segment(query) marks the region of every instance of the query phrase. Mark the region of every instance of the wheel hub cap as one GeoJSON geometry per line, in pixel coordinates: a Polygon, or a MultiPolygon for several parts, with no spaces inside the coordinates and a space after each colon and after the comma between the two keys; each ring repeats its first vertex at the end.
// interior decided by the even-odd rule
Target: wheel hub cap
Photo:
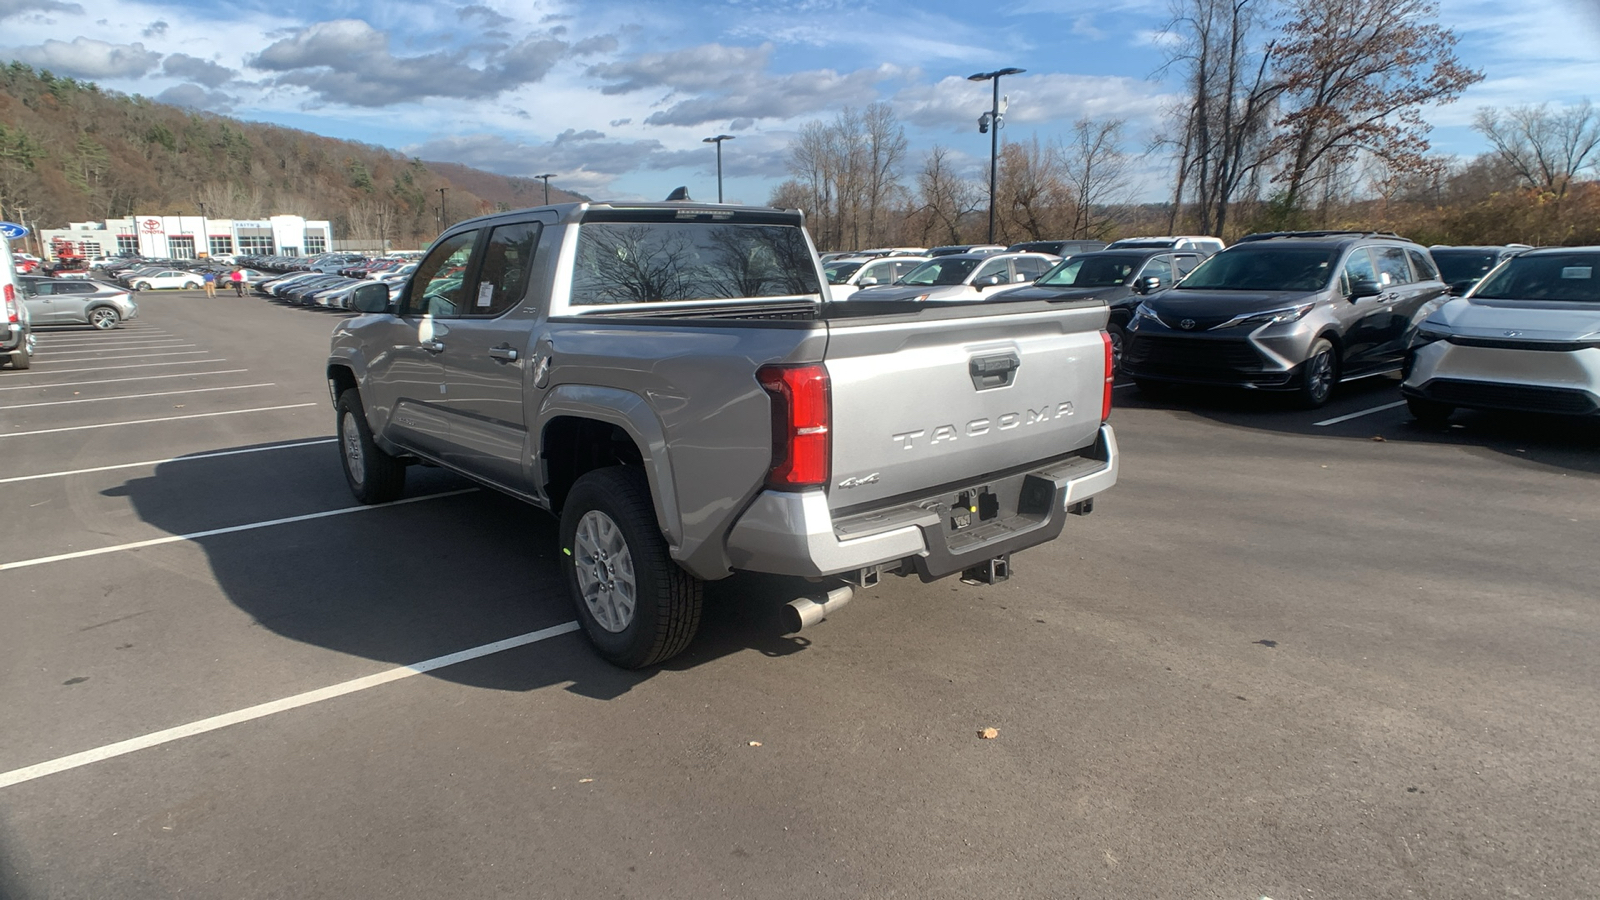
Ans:
{"type": "Polygon", "coordinates": [[[619,527],[609,516],[598,510],[590,510],[582,516],[575,531],[573,552],[575,572],[584,604],[597,623],[608,632],[617,633],[627,628],[634,617],[637,599],[637,584],[630,550],[619,527]]]}

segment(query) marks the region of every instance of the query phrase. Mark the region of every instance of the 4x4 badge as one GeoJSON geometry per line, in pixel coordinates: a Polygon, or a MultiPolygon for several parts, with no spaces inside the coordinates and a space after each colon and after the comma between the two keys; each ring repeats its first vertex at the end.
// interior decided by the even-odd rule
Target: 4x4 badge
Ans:
{"type": "Polygon", "coordinates": [[[1186,318],[1179,322],[1180,328],[1187,330],[1192,330],[1197,324],[1195,320],[1186,318]]]}

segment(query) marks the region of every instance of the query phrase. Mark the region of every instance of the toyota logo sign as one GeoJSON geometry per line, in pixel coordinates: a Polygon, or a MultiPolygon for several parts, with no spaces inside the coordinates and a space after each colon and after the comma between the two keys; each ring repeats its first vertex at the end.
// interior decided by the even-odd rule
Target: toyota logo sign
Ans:
{"type": "Polygon", "coordinates": [[[1186,318],[1179,322],[1180,327],[1185,330],[1191,330],[1196,327],[1196,320],[1186,318]]]}
{"type": "Polygon", "coordinates": [[[155,218],[151,218],[143,221],[140,226],[142,231],[146,233],[160,233],[163,229],[161,221],[155,218]]]}

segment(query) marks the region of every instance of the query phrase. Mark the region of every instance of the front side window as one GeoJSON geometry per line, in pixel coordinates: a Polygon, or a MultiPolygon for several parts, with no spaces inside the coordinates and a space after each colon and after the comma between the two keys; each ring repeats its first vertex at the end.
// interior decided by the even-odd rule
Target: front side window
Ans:
{"type": "Polygon", "coordinates": [[[1600,253],[1555,253],[1547,255],[1523,256],[1512,258],[1485,278],[1471,295],[1475,299],[1517,300],[1600,303],[1600,253]]]}
{"type": "Polygon", "coordinates": [[[681,222],[587,222],[580,229],[570,303],[577,306],[820,295],[821,291],[811,253],[800,229],[788,226],[716,222],[685,221],[681,222]]]}
{"type": "Polygon", "coordinates": [[[461,315],[468,307],[467,299],[464,295],[470,254],[477,237],[477,231],[469,231],[448,237],[434,248],[419,267],[412,280],[402,315],[414,316],[429,315],[446,318],[461,315]]]}
{"type": "Polygon", "coordinates": [[[974,284],[1001,284],[1010,282],[1010,270],[1006,260],[990,260],[981,267],[973,279],[974,284]]]}
{"type": "Polygon", "coordinates": [[[866,265],[857,284],[865,285],[886,285],[892,283],[894,279],[895,264],[891,261],[884,261],[866,265]]]}
{"type": "Polygon", "coordinates": [[[1342,276],[1347,294],[1359,283],[1379,284],[1377,270],[1368,251],[1363,248],[1358,248],[1351,253],[1344,266],[1342,276]]]}
{"type": "Polygon", "coordinates": [[[964,283],[966,276],[976,268],[978,261],[971,259],[952,259],[936,258],[924,263],[905,277],[902,284],[919,286],[946,285],[958,285],[964,283]]]}
{"type": "Polygon", "coordinates": [[[1165,256],[1158,256],[1152,258],[1146,265],[1140,274],[1141,279],[1154,277],[1159,279],[1162,286],[1170,285],[1172,281],[1172,266],[1169,258],[1165,256]]]}
{"type": "Polygon", "coordinates": [[[1331,281],[1336,258],[1335,251],[1297,247],[1271,247],[1245,243],[1210,257],[1177,286],[1178,290],[1295,291],[1300,292],[1320,290],[1331,281]]]}

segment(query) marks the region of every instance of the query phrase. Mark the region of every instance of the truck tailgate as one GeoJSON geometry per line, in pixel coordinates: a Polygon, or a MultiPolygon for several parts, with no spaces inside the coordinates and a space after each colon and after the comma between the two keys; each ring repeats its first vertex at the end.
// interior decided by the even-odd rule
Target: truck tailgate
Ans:
{"type": "Polygon", "coordinates": [[[1002,311],[999,303],[931,316],[830,320],[825,362],[832,390],[832,473],[827,493],[830,509],[850,509],[968,483],[992,474],[1053,458],[1094,443],[1100,423],[1105,373],[1104,346],[1100,332],[1109,317],[1107,307],[1095,303],[1002,311]]]}

